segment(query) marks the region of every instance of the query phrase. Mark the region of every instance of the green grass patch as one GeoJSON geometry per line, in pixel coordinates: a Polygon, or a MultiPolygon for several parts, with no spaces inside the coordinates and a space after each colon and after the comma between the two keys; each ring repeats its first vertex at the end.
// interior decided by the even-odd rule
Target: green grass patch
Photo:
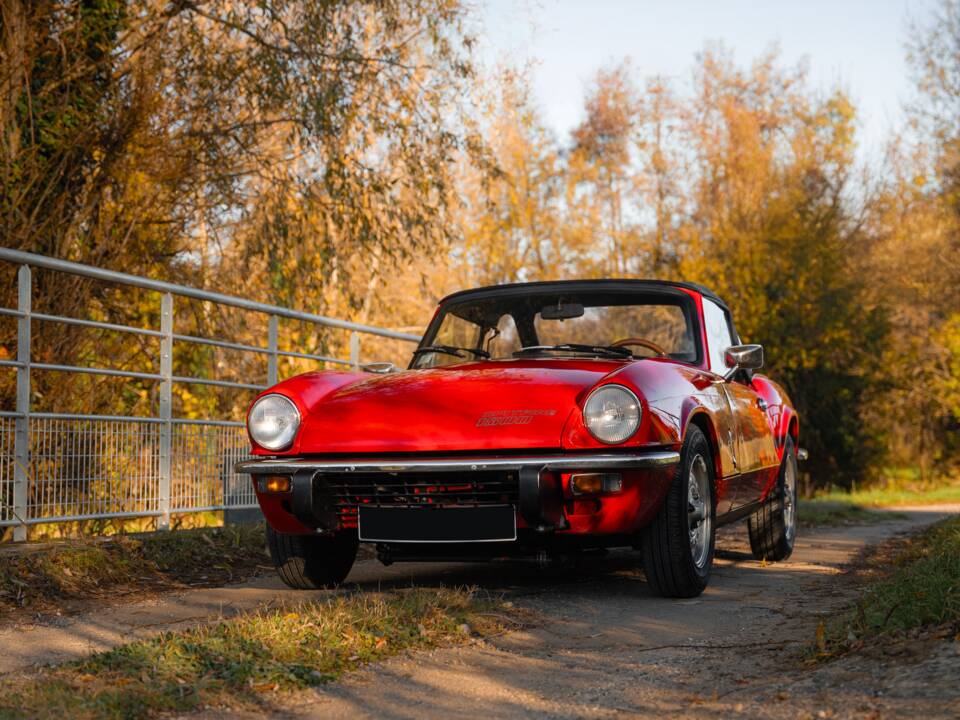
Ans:
{"type": "Polygon", "coordinates": [[[809,527],[824,526],[858,525],[885,522],[904,518],[902,514],[897,512],[872,510],[846,499],[834,499],[816,498],[809,500],[800,500],[798,507],[798,519],[801,525],[809,527]]]}
{"type": "Polygon", "coordinates": [[[257,565],[267,563],[263,525],[200,529],[132,536],[116,536],[112,538],[59,541],[38,549],[8,548],[0,556],[0,610],[27,607],[38,609],[66,600],[115,596],[126,587],[139,591],[189,584],[201,585],[227,582],[248,576],[257,565]]]}
{"type": "Polygon", "coordinates": [[[854,606],[833,623],[822,625],[818,631],[816,654],[828,657],[878,638],[896,635],[922,628],[947,626],[950,635],[960,628],[960,516],[938,523],[910,540],[893,556],[889,570],[869,583],[854,606]]]}
{"type": "Polygon", "coordinates": [[[902,514],[878,509],[901,506],[960,503],[960,485],[953,484],[923,488],[903,486],[878,487],[850,492],[837,490],[819,494],[813,498],[799,500],[798,520],[805,526],[870,524],[904,518],[902,514]]]}
{"type": "Polygon", "coordinates": [[[0,718],[136,718],[171,712],[186,712],[208,706],[256,706],[267,694],[305,688],[325,683],[358,666],[407,650],[465,641],[473,633],[490,634],[511,623],[512,605],[468,589],[412,589],[382,593],[359,593],[335,596],[325,601],[276,610],[265,611],[185,631],[166,633],[150,640],[125,645],[83,660],[44,670],[32,677],[6,679],[0,694],[0,718]]]}
{"type": "Polygon", "coordinates": [[[838,490],[816,496],[815,501],[824,502],[837,502],[848,503],[866,507],[883,507],[901,505],[919,505],[960,503],[960,484],[950,484],[931,487],[926,489],[906,487],[880,487],[848,492],[838,490]]]}

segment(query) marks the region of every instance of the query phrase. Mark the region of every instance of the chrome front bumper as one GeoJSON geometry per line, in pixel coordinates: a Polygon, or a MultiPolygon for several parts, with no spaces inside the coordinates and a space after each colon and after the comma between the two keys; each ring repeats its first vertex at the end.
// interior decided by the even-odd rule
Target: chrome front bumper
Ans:
{"type": "Polygon", "coordinates": [[[235,466],[235,472],[249,474],[293,474],[304,471],[340,473],[357,472],[384,472],[388,473],[477,471],[492,470],[520,470],[526,468],[552,471],[575,470],[613,470],[650,469],[668,467],[679,463],[680,455],[674,451],[650,451],[637,453],[590,453],[525,456],[493,456],[430,458],[417,457],[358,459],[270,458],[240,461],[235,466]]]}
{"type": "Polygon", "coordinates": [[[517,494],[517,508],[531,530],[546,532],[566,527],[562,504],[562,486],[558,472],[660,469],[676,465],[681,457],[676,451],[650,451],[635,453],[583,453],[560,455],[449,457],[426,458],[422,457],[363,459],[275,458],[243,461],[236,464],[236,472],[254,475],[291,475],[290,510],[302,523],[319,531],[334,530],[337,526],[335,507],[325,491],[323,476],[380,473],[394,477],[413,476],[432,473],[455,473],[466,480],[473,473],[495,471],[516,472],[517,494]]]}

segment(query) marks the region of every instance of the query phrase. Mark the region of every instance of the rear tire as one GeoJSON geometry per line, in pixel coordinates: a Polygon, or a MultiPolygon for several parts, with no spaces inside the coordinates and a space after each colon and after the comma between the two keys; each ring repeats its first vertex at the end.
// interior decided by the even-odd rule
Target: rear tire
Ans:
{"type": "Polygon", "coordinates": [[[788,436],[786,440],[783,457],[774,494],[764,505],[748,518],[748,529],[753,556],[758,560],[775,561],[787,560],[792,553],[796,537],[797,477],[797,459],[793,439],[788,436]]]}
{"type": "Polygon", "coordinates": [[[277,572],[286,585],[295,589],[316,589],[336,587],[347,577],[355,561],[359,543],[355,533],[339,533],[331,536],[297,535],[277,532],[267,526],[267,541],[270,554],[277,572]]]}
{"type": "Polygon", "coordinates": [[[686,598],[699,596],[708,585],[714,552],[715,536],[715,514],[714,469],[710,447],[705,436],[698,426],[690,425],[681,452],[681,459],[660,511],[651,523],[645,528],[643,540],[644,566],[648,583],[655,594],[665,597],[686,598]]]}

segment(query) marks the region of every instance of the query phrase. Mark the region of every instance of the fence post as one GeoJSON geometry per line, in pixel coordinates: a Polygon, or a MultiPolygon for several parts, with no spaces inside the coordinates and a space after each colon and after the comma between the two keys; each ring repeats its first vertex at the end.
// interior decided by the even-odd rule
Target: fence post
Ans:
{"type": "Polygon", "coordinates": [[[353,369],[358,370],[360,366],[360,337],[358,332],[354,331],[350,333],[350,339],[349,343],[350,349],[350,363],[353,369]]]}
{"type": "Polygon", "coordinates": [[[269,352],[268,359],[268,366],[267,383],[270,387],[278,383],[278,316],[272,314],[269,319],[268,332],[268,348],[269,352]]]}
{"type": "MultiPolygon", "coordinates": [[[[15,459],[14,468],[13,507],[14,517],[22,521],[27,520],[28,504],[30,456],[30,438],[29,433],[31,397],[31,323],[32,301],[32,274],[29,265],[22,265],[18,272],[18,309],[21,314],[18,319],[17,360],[20,364],[17,369],[16,392],[16,409],[17,415],[15,423],[14,452],[15,459]]],[[[27,524],[15,525],[13,537],[14,541],[27,541],[27,524]]]]}
{"type": "Polygon", "coordinates": [[[158,509],[160,513],[157,526],[159,530],[170,530],[170,513],[172,466],[172,386],[173,364],[173,296],[169,293],[164,293],[161,297],[161,340],[160,373],[163,378],[160,388],[159,407],[159,417],[162,421],[160,432],[160,448],[158,509]]]}

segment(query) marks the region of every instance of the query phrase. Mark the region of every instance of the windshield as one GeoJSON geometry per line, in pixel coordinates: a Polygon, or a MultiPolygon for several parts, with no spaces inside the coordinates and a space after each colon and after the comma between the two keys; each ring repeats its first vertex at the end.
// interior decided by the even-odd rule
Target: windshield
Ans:
{"type": "Polygon", "coordinates": [[[599,292],[506,294],[451,303],[443,308],[416,352],[412,368],[434,367],[483,358],[498,360],[536,356],[597,356],[619,358],[662,356],[691,363],[699,361],[691,298],[681,293],[599,292]]]}

